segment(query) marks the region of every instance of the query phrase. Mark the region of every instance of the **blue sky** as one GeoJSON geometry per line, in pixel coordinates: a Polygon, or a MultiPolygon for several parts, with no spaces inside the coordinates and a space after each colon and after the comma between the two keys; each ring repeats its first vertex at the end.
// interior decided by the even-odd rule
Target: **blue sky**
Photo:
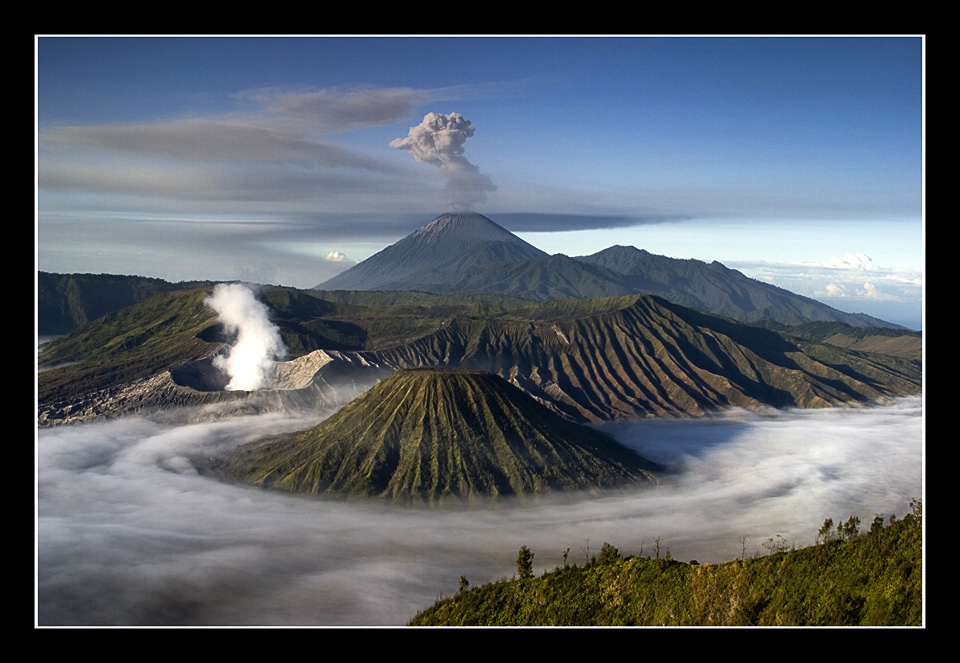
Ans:
{"type": "Polygon", "coordinates": [[[589,254],[613,244],[629,244],[671,257],[712,260],[840,308],[920,327],[923,255],[923,39],[916,37],[860,38],[520,38],[321,38],[42,38],[37,39],[38,268],[46,271],[129,273],[176,280],[241,278],[308,288],[383,248],[448,209],[447,173],[390,146],[430,113],[459,113],[475,130],[463,145],[463,158],[497,188],[477,196],[470,206],[550,253],[589,254]]]}

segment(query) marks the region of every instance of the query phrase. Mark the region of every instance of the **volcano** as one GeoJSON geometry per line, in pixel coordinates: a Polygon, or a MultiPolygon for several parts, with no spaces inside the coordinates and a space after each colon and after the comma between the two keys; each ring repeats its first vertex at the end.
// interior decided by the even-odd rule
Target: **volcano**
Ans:
{"type": "Polygon", "coordinates": [[[709,263],[692,259],[676,259],[649,253],[631,246],[614,246],[589,256],[571,257],[560,254],[549,256],[484,216],[472,213],[444,214],[384,250],[318,286],[317,290],[420,291],[441,294],[471,294],[500,295],[537,301],[598,298],[639,294],[654,294],[676,304],[724,316],[750,324],[772,325],[775,329],[817,321],[839,322],[856,327],[899,328],[894,324],[860,313],[845,313],[813,299],[750,278],[716,261],[709,263]]]}
{"type": "Polygon", "coordinates": [[[547,257],[546,253],[526,242],[481,214],[469,212],[443,214],[394,244],[318,286],[317,289],[345,290],[417,290],[437,275],[457,273],[488,263],[535,260],[547,257]]]}
{"type": "Polygon", "coordinates": [[[563,419],[502,378],[482,371],[431,368],[402,370],[390,376],[318,426],[302,432],[242,448],[226,461],[226,474],[263,487],[315,494],[324,494],[416,504],[466,501],[487,496],[540,494],[559,491],[594,490],[655,483],[659,467],[597,431],[563,419]]]}

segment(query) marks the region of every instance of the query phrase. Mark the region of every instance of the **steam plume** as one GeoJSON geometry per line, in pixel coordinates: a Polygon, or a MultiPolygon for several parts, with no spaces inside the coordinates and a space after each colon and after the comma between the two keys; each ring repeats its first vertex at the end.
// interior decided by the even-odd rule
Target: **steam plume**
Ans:
{"type": "Polygon", "coordinates": [[[434,165],[447,177],[448,204],[455,210],[464,210],[486,199],[487,194],[497,188],[487,176],[480,173],[479,168],[463,157],[465,140],[474,135],[474,126],[459,113],[439,114],[431,112],[427,114],[418,126],[411,127],[407,137],[394,139],[389,145],[394,148],[409,151],[417,161],[434,165]]]}
{"type": "Polygon", "coordinates": [[[237,340],[226,356],[221,355],[214,358],[214,365],[227,373],[231,379],[225,388],[229,390],[253,390],[263,388],[272,374],[273,362],[283,356],[286,351],[277,327],[269,319],[266,307],[256,300],[251,290],[242,284],[217,284],[214,289],[213,295],[204,300],[204,304],[215,310],[229,334],[237,334],[237,340]]]}

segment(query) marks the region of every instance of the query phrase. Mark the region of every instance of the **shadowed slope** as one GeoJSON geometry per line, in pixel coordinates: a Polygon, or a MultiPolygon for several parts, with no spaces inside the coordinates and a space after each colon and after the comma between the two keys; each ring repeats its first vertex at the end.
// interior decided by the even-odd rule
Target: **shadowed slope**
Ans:
{"type": "Polygon", "coordinates": [[[813,321],[836,321],[855,326],[894,328],[898,326],[865,314],[848,314],[809,298],[751,278],[716,261],[711,263],[658,256],[631,246],[614,246],[592,255],[572,258],[562,255],[549,256],[479,213],[444,214],[385,249],[316,287],[326,289],[365,290],[413,290],[447,294],[464,293],[496,294],[540,301],[567,298],[592,298],[651,293],[677,304],[730,317],[748,323],[771,321],[788,326],[813,321]]]}
{"type": "Polygon", "coordinates": [[[920,393],[921,371],[919,363],[892,357],[845,351],[834,347],[787,339],[777,333],[739,324],[724,318],[687,309],[648,295],[612,299],[545,303],[525,310],[524,320],[458,321],[420,339],[378,353],[359,353],[371,363],[399,367],[442,365],[478,369],[501,375],[551,407],[577,420],[598,421],[656,415],[703,415],[720,407],[823,407],[861,405],[886,402],[891,397],[920,393]]]}
{"type": "MultiPolygon", "coordinates": [[[[653,296],[634,295],[614,298],[558,300],[534,304],[482,295],[446,296],[417,293],[339,293],[347,299],[326,301],[316,293],[266,287],[260,293],[294,359],[321,350],[330,361],[296,383],[314,393],[308,403],[342,403],[343,392],[353,397],[389,373],[404,368],[443,366],[486,371],[501,376],[553,410],[578,421],[600,421],[664,415],[700,416],[724,407],[846,407],[889,402],[890,398],[921,393],[922,363],[918,360],[843,348],[816,341],[818,336],[792,337],[679,306],[653,296]]],[[[38,375],[38,421],[63,422],[238,398],[238,394],[219,391],[226,382],[207,379],[210,358],[228,342],[212,311],[203,305],[205,289],[160,295],[95,321],[70,335],[41,347],[39,366],[80,362],[47,370],[38,375]],[[191,389],[158,389],[153,378],[191,389]]],[[[275,405],[282,409],[294,394],[288,390],[275,405]]]]}
{"type": "Polygon", "coordinates": [[[466,212],[443,214],[394,244],[318,286],[316,288],[354,290],[422,290],[420,273],[438,269],[444,274],[456,273],[469,267],[488,262],[531,260],[542,258],[547,255],[479,213],[466,212]]]}
{"type": "Polygon", "coordinates": [[[397,372],[315,428],[236,453],[224,468],[229,475],[266,487],[316,494],[340,494],[355,498],[380,498],[400,502],[438,502],[478,497],[614,487],[653,480],[655,466],[600,433],[563,420],[499,377],[476,371],[426,369],[397,372]]]}

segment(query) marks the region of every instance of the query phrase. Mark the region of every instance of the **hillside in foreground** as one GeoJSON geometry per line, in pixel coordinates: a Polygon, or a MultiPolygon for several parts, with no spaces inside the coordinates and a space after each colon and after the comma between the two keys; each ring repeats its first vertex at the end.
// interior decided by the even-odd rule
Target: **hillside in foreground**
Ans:
{"type": "Polygon", "coordinates": [[[489,625],[560,626],[564,625],[733,626],[920,626],[923,618],[922,525],[919,502],[913,503],[915,513],[884,527],[876,521],[868,534],[856,536],[833,531],[827,543],[752,559],[702,565],[661,558],[620,557],[616,549],[606,543],[598,560],[583,567],[565,566],[540,576],[497,582],[463,590],[419,613],[409,625],[489,625]]]}

